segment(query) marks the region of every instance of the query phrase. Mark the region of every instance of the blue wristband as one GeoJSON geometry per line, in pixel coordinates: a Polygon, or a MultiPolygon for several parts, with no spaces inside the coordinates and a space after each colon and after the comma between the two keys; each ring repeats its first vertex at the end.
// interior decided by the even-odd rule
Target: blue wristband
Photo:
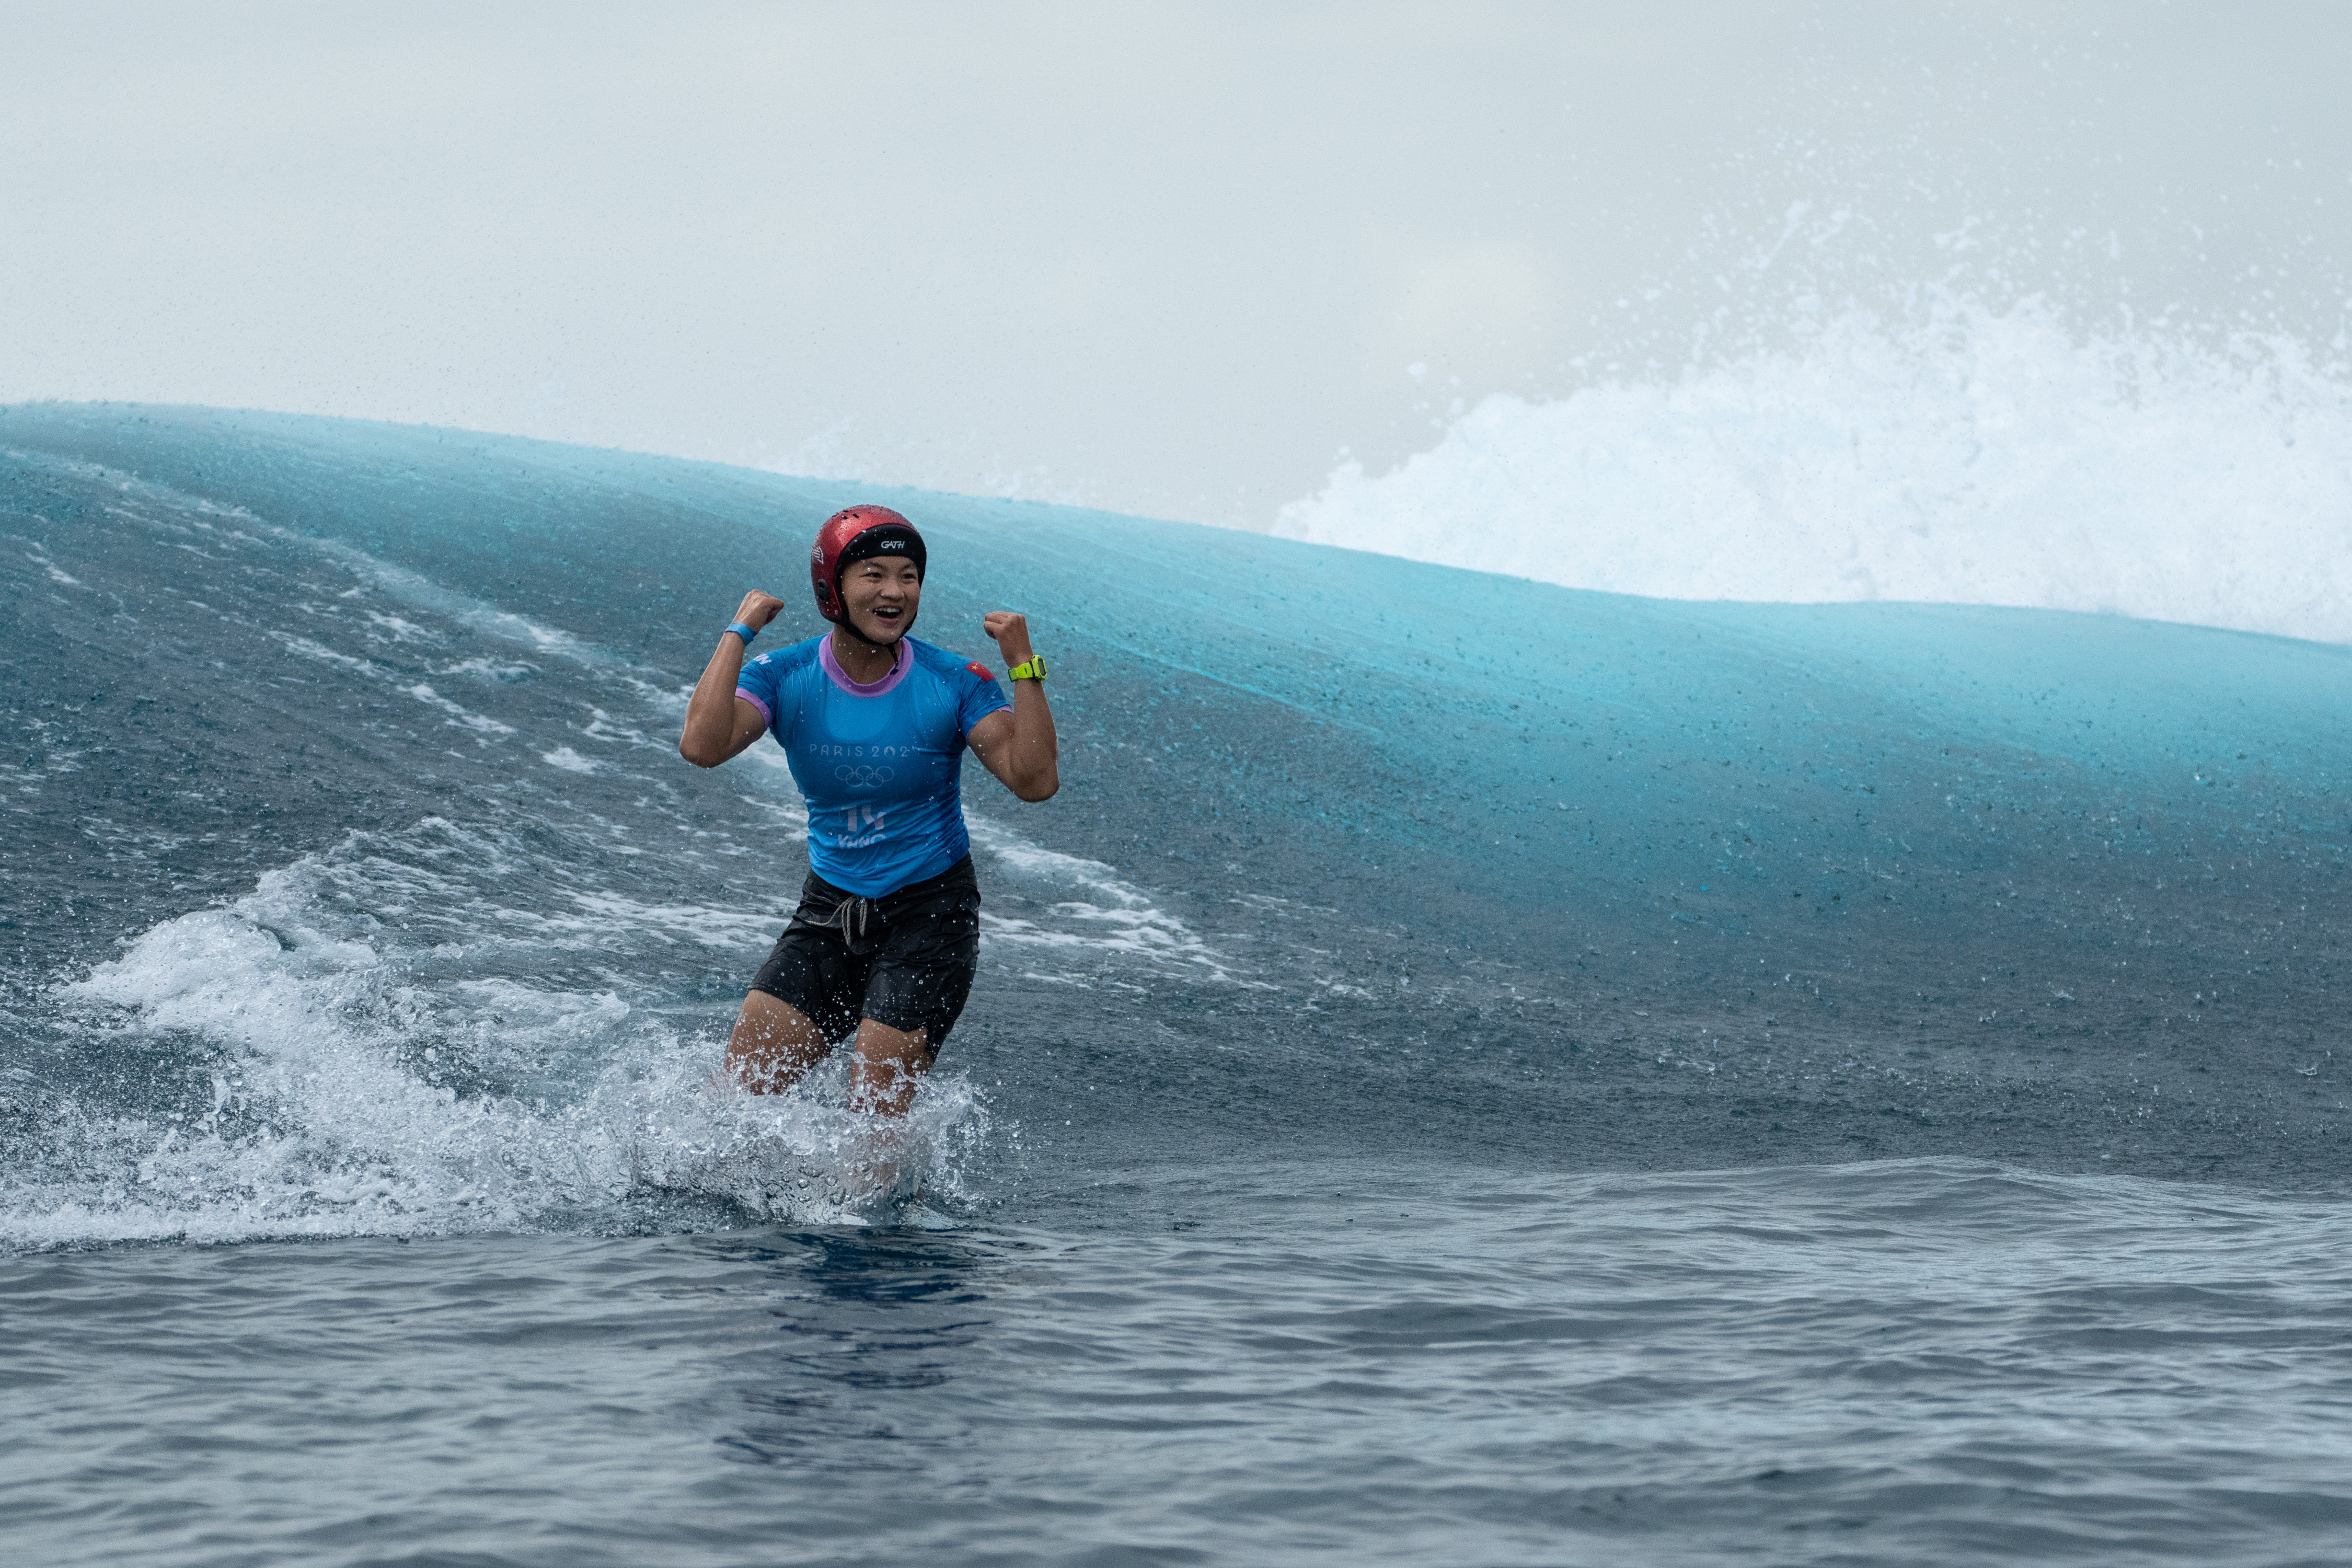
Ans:
{"type": "Polygon", "coordinates": [[[729,624],[724,629],[736,634],[740,637],[747,648],[758,635],[758,630],[739,621],[729,624]]]}

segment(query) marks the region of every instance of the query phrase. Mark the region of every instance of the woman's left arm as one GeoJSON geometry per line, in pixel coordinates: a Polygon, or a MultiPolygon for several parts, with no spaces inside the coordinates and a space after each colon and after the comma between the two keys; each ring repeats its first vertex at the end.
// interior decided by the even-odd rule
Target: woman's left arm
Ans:
{"type": "MultiPolygon", "coordinates": [[[[1041,676],[1013,680],[1013,711],[996,710],[975,723],[966,739],[987,768],[1016,796],[1024,802],[1042,802],[1058,791],[1058,739],[1041,676]]],[[[1017,667],[1034,658],[1024,616],[999,610],[984,616],[983,626],[1010,667],[1017,667]]]]}

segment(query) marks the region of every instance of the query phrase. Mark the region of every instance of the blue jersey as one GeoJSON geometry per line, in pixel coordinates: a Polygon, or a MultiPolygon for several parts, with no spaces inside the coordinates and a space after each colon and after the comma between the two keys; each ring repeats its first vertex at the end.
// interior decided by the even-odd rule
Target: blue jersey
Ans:
{"type": "Polygon", "coordinates": [[[862,687],[851,681],[834,659],[829,634],[762,655],[744,666],[736,692],[761,712],[807,802],[811,868],[824,880],[854,895],[874,898],[944,871],[969,854],[969,838],[961,808],[961,761],[969,732],[984,716],[1011,706],[987,669],[911,637],[901,637],[897,666],[882,680],[862,687]]]}

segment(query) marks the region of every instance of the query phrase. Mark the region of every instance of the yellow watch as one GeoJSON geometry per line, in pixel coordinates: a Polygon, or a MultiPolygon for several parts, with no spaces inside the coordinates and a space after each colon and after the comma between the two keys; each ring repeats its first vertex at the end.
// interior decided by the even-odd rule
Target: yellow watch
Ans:
{"type": "Polygon", "coordinates": [[[1034,679],[1043,681],[1046,674],[1046,665],[1043,658],[1033,654],[1029,659],[1012,668],[1007,673],[1010,680],[1034,679]]]}

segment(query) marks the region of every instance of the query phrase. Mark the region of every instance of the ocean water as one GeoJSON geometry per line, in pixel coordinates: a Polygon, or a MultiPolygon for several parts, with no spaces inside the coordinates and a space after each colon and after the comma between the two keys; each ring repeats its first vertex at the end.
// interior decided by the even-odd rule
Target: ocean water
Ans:
{"type": "Polygon", "coordinates": [[[758,473],[449,432],[184,409],[35,405],[0,410],[6,882],[0,902],[1,1541],[22,1562],[254,1563],[2338,1562],[2352,1533],[2352,1327],[2341,1028],[2352,651],[2330,643],[2042,608],[1644,600],[1336,548],[1005,501],[895,494],[933,543],[921,636],[974,656],[986,607],[1025,608],[1055,668],[1065,791],[1026,808],[974,777],[984,962],[970,1010],[903,1132],[846,1116],[835,1080],[752,1104],[709,1083],[730,1016],[805,868],[798,797],[763,750],[705,774],[674,754],[685,692],[744,586],[792,589],[810,527],[853,492],[758,473]]]}
{"type": "Polygon", "coordinates": [[[1276,528],[1286,536],[1517,574],[1565,585],[1689,599],[1952,602],[2110,613],[2340,642],[2352,641],[2352,383],[2344,332],[2316,343],[2284,331],[2194,331],[2178,321],[2117,318],[2092,328],[2036,295],[2000,307],[1958,288],[1923,288],[1868,307],[1828,310],[1818,296],[1790,300],[1780,311],[1796,323],[1774,347],[1703,355],[1679,374],[1606,378],[1556,400],[1495,395],[1451,417],[1434,446],[1381,475],[1345,461],[1319,493],[1285,507],[1276,528]]]}

